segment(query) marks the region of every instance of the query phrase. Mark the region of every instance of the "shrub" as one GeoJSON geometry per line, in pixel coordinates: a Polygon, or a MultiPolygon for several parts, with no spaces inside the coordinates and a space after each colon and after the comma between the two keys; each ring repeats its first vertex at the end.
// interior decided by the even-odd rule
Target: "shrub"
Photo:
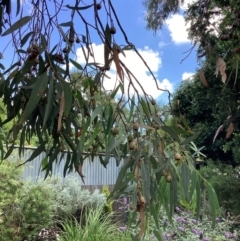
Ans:
{"type": "Polygon", "coordinates": [[[0,165],[1,165],[0,170],[0,238],[5,237],[6,241],[10,240],[14,240],[13,238],[17,229],[10,221],[8,216],[7,211],[12,208],[13,205],[13,201],[18,190],[22,188],[22,183],[19,179],[22,169],[17,167],[19,163],[17,162],[12,162],[5,160],[3,160],[0,165]]]}
{"type": "Polygon", "coordinates": [[[65,180],[65,184],[63,185],[59,182],[54,183],[54,189],[57,194],[56,196],[55,209],[56,216],[61,219],[64,219],[65,217],[72,216],[79,220],[83,211],[85,207],[90,207],[95,208],[99,206],[102,207],[106,202],[106,198],[105,194],[101,194],[99,190],[97,189],[91,194],[89,190],[81,188],[78,177],[68,176],[65,180]]]}
{"type": "Polygon", "coordinates": [[[107,186],[103,186],[102,193],[103,194],[105,195],[107,200],[103,208],[103,213],[105,214],[110,213],[113,211],[112,204],[113,206],[113,201],[110,199],[108,199],[110,195],[110,192],[107,186]]]}
{"type": "Polygon", "coordinates": [[[216,164],[218,165],[211,163],[213,162],[208,162],[208,166],[201,169],[201,174],[211,183],[217,194],[219,201],[220,205],[227,211],[225,212],[233,212],[235,216],[240,214],[240,201],[239,197],[240,193],[240,180],[238,177],[238,173],[237,169],[239,168],[233,169],[231,165],[216,164]]]}
{"type": "Polygon", "coordinates": [[[30,181],[26,181],[12,196],[12,200],[11,203],[4,207],[3,211],[4,215],[2,222],[2,226],[1,233],[3,238],[4,236],[4,241],[13,240],[17,241],[20,240],[29,240],[27,241],[35,240],[40,230],[45,227],[48,227],[53,224],[52,215],[53,217],[53,211],[54,195],[52,195],[51,187],[46,185],[42,183],[34,183],[30,181]]]}

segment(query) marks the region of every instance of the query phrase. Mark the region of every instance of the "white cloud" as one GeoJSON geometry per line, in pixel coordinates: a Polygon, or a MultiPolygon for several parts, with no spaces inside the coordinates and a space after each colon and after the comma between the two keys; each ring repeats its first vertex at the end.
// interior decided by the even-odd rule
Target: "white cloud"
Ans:
{"type": "Polygon", "coordinates": [[[166,24],[171,36],[172,40],[175,44],[179,44],[188,43],[191,41],[188,38],[187,28],[190,26],[186,25],[185,21],[183,16],[179,14],[175,14],[166,20],[166,24]]]}
{"type": "MultiPolygon", "coordinates": [[[[119,54],[120,59],[132,73],[137,79],[141,84],[143,88],[146,93],[152,95],[152,97],[157,98],[164,92],[157,90],[156,84],[153,78],[144,64],[134,51],[124,51],[126,58],[121,54],[119,54]]],[[[172,92],[173,86],[168,79],[163,79],[161,82],[158,78],[157,74],[162,64],[161,59],[158,52],[153,51],[153,50],[146,46],[144,49],[138,49],[139,52],[148,65],[155,76],[158,80],[158,84],[159,88],[167,89],[172,92]]],[[[116,68],[114,63],[112,63],[110,71],[106,73],[111,79],[105,78],[104,79],[103,83],[106,90],[110,90],[114,88],[115,84],[120,80],[116,74],[116,68]]],[[[99,45],[93,44],[90,46],[93,51],[94,55],[94,60],[91,56],[88,62],[95,62],[100,64],[104,64],[104,45],[102,44],[99,45]]],[[[82,64],[86,62],[81,47],[77,51],[77,61],[82,64]]],[[[124,86],[125,92],[127,95],[129,80],[126,74],[124,80],[125,84],[124,86]]],[[[137,88],[138,94],[143,94],[143,92],[134,79],[132,78],[133,83],[137,88]]],[[[130,87],[130,94],[134,94],[134,89],[130,87]]],[[[86,54],[87,52],[86,48],[85,50],[86,54]]]]}
{"type": "Polygon", "coordinates": [[[182,75],[182,81],[188,80],[192,81],[190,80],[193,80],[193,77],[195,73],[191,72],[184,72],[182,75]]]}

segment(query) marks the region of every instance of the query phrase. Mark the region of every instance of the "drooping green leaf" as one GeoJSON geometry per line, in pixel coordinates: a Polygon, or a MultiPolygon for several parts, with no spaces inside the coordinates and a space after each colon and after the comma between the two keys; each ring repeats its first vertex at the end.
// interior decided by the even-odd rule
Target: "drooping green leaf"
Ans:
{"type": "Polygon", "coordinates": [[[114,193],[119,190],[123,181],[124,180],[125,180],[127,172],[127,171],[133,164],[133,162],[131,161],[126,161],[122,167],[118,175],[116,182],[114,186],[114,188],[111,194],[110,193],[110,197],[113,197],[114,193]]]}
{"type": "Polygon", "coordinates": [[[41,162],[42,171],[45,170],[48,164],[48,159],[46,156],[41,162]]]}
{"type": "Polygon", "coordinates": [[[58,25],[58,29],[66,43],[67,43],[69,49],[71,49],[72,46],[71,43],[70,43],[68,38],[62,29],[60,25],[58,25]]]}
{"type": "Polygon", "coordinates": [[[109,64],[109,58],[111,47],[111,35],[109,26],[107,23],[105,30],[105,37],[104,52],[104,63],[107,68],[109,64]]]}
{"type": "Polygon", "coordinates": [[[142,180],[143,190],[143,194],[145,198],[147,204],[151,203],[150,202],[150,171],[148,166],[146,165],[142,165],[140,169],[140,172],[142,180]]]}
{"type": "Polygon", "coordinates": [[[21,0],[17,0],[17,7],[16,16],[19,14],[21,6],[21,0]]]}
{"type": "Polygon", "coordinates": [[[8,147],[8,149],[3,159],[7,159],[10,155],[12,152],[14,148],[14,142],[9,149],[8,147]]]}
{"type": "Polygon", "coordinates": [[[48,43],[44,35],[42,33],[41,36],[41,46],[40,44],[41,49],[41,53],[46,50],[46,49],[48,45],[48,43]]]}
{"type": "Polygon", "coordinates": [[[51,113],[53,106],[54,91],[53,80],[54,79],[49,79],[49,85],[48,94],[46,107],[44,115],[43,123],[43,127],[45,127],[45,125],[51,113]]]}
{"type": "Polygon", "coordinates": [[[168,126],[161,126],[161,129],[170,135],[170,137],[179,143],[180,143],[180,139],[176,132],[170,127],[168,126]]]}
{"type": "Polygon", "coordinates": [[[33,160],[43,152],[45,151],[44,145],[46,143],[44,143],[40,145],[33,151],[33,152],[29,158],[22,164],[24,164],[33,160]]]}
{"type": "Polygon", "coordinates": [[[193,135],[184,140],[181,144],[182,145],[186,145],[193,141],[194,140],[199,136],[200,132],[198,132],[193,135]]]}
{"type": "Polygon", "coordinates": [[[127,122],[129,123],[130,122],[134,112],[135,102],[135,96],[134,94],[131,100],[130,111],[129,116],[127,122]]]}
{"type": "Polygon", "coordinates": [[[94,79],[94,83],[97,85],[100,83],[101,79],[101,72],[100,71],[95,75],[94,79]]]}
{"type": "Polygon", "coordinates": [[[6,70],[5,69],[4,65],[0,63],[0,67],[2,70],[6,70]]]}
{"type": "Polygon", "coordinates": [[[19,124],[23,124],[32,113],[36,107],[38,103],[46,89],[48,82],[47,72],[44,73],[38,77],[35,84],[30,97],[22,114],[19,121],[19,124]]]}
{"type": "Polygon", "coordinates": [[[121,82],[117,87],[117,89],[116,87],[114,91],[113,89],[113,92],[111,94],[111,98],[114,99],[119,89],[122,85],[121,82]]]}
{"type": "Polygon", "coordinates": [[[88,142],[88,146],[90,146],[94,141],[99,131],[99,126],[100,128],[99,123],[97,123],[94,128],[93,134],[91,136],[88,142]]]}
{"type": "Polygon", "coordinates": [[[73,22],[72,21],[68,21],[70,22],[67,22],[59,24],[59,26],[66,27],[68,27],[73,26],[73,22]]]}
{"type": "Polygon", "coordinates": [[[100,106],[99,104],[93,112],[91,116],[91,123],[95,118],[96,117],[100,114],[104,107],[103,103],[102,105],[101,103],[100,106]]]}
{"type": "Polygon", "coordinates": [[[65,102],[64,107],[64,116],[68,116],[71,110],[72,106],[72,93],[70,85],[71,84],[67,82],[62,79],[60,79],[60,81],[64,94],[64,98],[65,102]]]}
{"type": "Polygon", "coordinates": [[[115,141],[115,142],[110,145],[112,146],[110,146],[108,151],[111,153],[112,150],[117,147],[121,144],[122,144],[125,139],[126,141],[127,135],[125,135],[120,137],[115,141]]]}
{"type": "Polygon", "coordinates": [[[174,208],[177,206],[178,194],[178,185],[177,180],[175,175],[172,175],[172,179],[170,183],[170,217],[172,218],[174,208]]]}
{"type": "Polygon", "coordinates": [[[32,31],[28,33],[21,39],[21,47],[23,47],[28,40],[30,36],[31,37],[34,32],[32,31]]]}
{"type": "Polygon", "coordinates": [[[8,29],[1,35],[4,36],[5,36],[14,32],[14,31],[19,29],[25,25],[30,21],[31,21],[32,17],[33,16],[26,16],[22,18],[21,18],[16,22],[8,29]]]}
{"type": "Polygon", "coordinates": [[[215,192],[211,186],[207,183],[206,186],[208,195],[208,199],[210,203],[211,211],[212,225],[212,229],[214,229],[216,224],[216,219],[218,211],[218,205],[217,198],[215,192]]]}
{"type": "Polygon", "coordinates": [[[197,178],[196,185],[196,199],[197,203],[196,204],[196,216],[198,219],[200,212],[201,197],[200,192],[200,184],[198,179],[197,178]]]}
{"type": "Polygon", "coordinates": [[[66,162],[64,166],[63,175],[65,177],[67,173],[67,169],[68,170],[71,159],[71,154],[70,150],[67,154],[67,157],[66,162]]]}
{"type": "Polygon", "coordinates": [[[146,102],[142,97],[140,102],[145,114],[146,114],[147,117],[150,121],[150,114],[149,109],[146,102]]]}
{"type": "Polygon", "coordinates": [[[82,7],[74,6],[74,7],[69,5],[68,3],[66,6],[66,7],[73,10],[85,10],[92,7],[94,4],[89,5],[82,7]]]}
{"type": "Polygon", "coordinates": [[[191,185],[189,193],[189,198],[191,199],[194,193],[196,187],[197,177],[196,171],[192,171],[191,176],[191,182],[190,180],[191,185]]]}
{"type": "Polygon", "coordinates": [[[81,70],[83,70],[82,66],[78,63],[75,61],[71,59],[68,60],[78,69],[81,70]]]}
{"type": "Polygon", "coordinates": [[[187,162],[183,162],[181,166],[181,178],[183,186],[183,188],[185,199],[189,198],[188,197],[189,181],[189,169],[186,163],[187,162]]]}
{"type": "Polygon", "coordinates": [[[114,115],[114,111],[112,105],[109,105],[105,110],[104,114],[106,115],[105,118],[105,119],[107,122],[107,127],[105,131],[105,135],[108,135],[109,134],[111,129],[113,125],[114,115]]]}

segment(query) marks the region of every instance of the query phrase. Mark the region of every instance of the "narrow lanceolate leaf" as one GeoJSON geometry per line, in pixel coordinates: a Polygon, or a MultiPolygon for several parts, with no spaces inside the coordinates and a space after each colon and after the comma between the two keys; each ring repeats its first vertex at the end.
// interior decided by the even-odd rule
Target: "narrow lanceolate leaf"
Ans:
{"type": "Polygon", "coordinates": [[[188,194],[189,182],[190,178],[189,180],[189,170],[187,165],[186,162],[183,162],[181,168],[181,176],[183,187],[184,195],[186,200],[188,198],[188,194]]]}
{"type": "Polygon", "coordinates": [[[19,122],[21,124],[23,124],[32,113],[38,104],[38,103],[45,91],[48,83],[47,71],[41,75],[39,77],[36,81],[36,82],[33,88],[32,93],[21,116],[19,122]]]}
{"type": "Polygon", "coordinates": [[[215,134],[213,141],[213,144],[215,142],[216,138],[221,130],[223,129],[223,125],[219,126],[215,134]]]}
{"type": "Polygon", "coordinates": [[[19,14],[21,6],[22,5],[21,0],[17,0],[17,7],[16,16],[19,14]]]}
{"type": "Polygon", "coordinates": [[[109,26],[107,23],[105,30],[105,36],[106,40],[105,38],[104,51],[104,59],[105,67],[108,67],[109,63],[109,58],[111,46],[111,35],[109,26]]]}
{"type": "Polygon", "coordinates": [[[71,59],[68,60],[75,66],[73,67],[75,67],[80,70],[83,70],[82,66],[78,63],[75,61],[71,59]]]}
{"type": "Polygon", "coordinates": [[[64,109],[65,101],[64,92],[62,92],[60,103],[59,114],[58,119],[58,123],[57,132],[60,132],[61,131],[62,123],[62,118],[64,109]]]}
{"type": "Polygon", "coordinates": [[[228,139],[230,137],[234,129],[234,126],[232,122],[230,122],[228,129],[227,128],[226,139],[228,139]]]}
{"type": "Polygon", "coordinates": [[[118,53],[118,50],[115,44],[114,43],[113,50],[113,60],[116,66],[117,72],[118,75],[121,81],[123,82],[123,71],[121,67],[118,53]]]}
{"type": "Polygon", "coordinates": [[[73,26],[73,22],[72,21],[68,21],[70,22],[67,22],[59,24],[60,26],[64,27],[68,27],[73,26]]]}
{"type": "Polygon", "coordinates": [[[148,167],[149,166],[143,165],[142,167],[141,165],[140,172],[142,180],[143,190],[143,194],[147,204],[151,203],[150,202],[150,171],[148,167]]]}
{"type": "Polygon", "coordinates": [[[142,239],[141,238],[145,231],[145,214],[144,207],[142,206],[140,206],[140,210],[139,214],[140,224],[141,222],[140,227],[140,229],[138,237],[138,239],[142,239]]]}
{"type": "Polygon", "coordinates": [[[204,74],[204,70],[202,69],[200,69],[199,72],[200,81],[201,81],[204,87],[208,88],[209,86],[209,85],[206,79],[204,74]]]}
{"type": "Polygon", "coordinates": [[[45,143],[43,143],[37,147],[31,155],[23,164],[24,164],[33,160],[38,156],[44,151],[44,147],[45,143]]]}
{"type": "Polygon", "coordinates": [[[168,126],[161,126],[161,129],[170,135],[170,137],[177,141],[179,143],[180,143],[180,139],[176,132],[170,127],[168,126]]]}
{"type": "Polygon", "coordinates": [[[209,200],[211,209],[212,223],[212,228],[214,229],[216,222],[216,213],[217,209],[216,211],[217,208],[215,204],[215,202],[214,191],[210,185],[207,185],[207,189],[208,195],[209,200]]]}
{"type": "Polygon", "coordinates": [[[104,105],[100,104],[100,106],[99,104],[93,112],[91,116],[91,123],[95,118],[96,117],[97,117],[103,109],[104,107],[104,105]]]}
{"type": "Polygon", "coordinates": [[[64,113],[63,111],[64,116],[68,116],[71,110],[72,106],[72,91],[69,83],[62,79],[60,79],[61,84],[64,94],[65,102],[64,109],[64,113]]]}
{"type": "Polygon", "coordinates": [[[5,36],[14,32],[14,31],[19,29],[28,23],[32,18],[32,16],[26,16],[22,18],[16,22],[8,29],[1,35],[4,36],[5,36]]]}
{"type": "Polygon", "coordinates": [[[200,184],[198,179],[197,178],[196,185],[196,203],[197,201],[196,206],[196,215],[198,219],[200,212],[201,197],[200,192],[200,184]]]}
{"type": "Polygon", "coordinates": [[[94,4],[89,5],[81,7],[75,6],[71,6],[68,4],[67,3],[66,7],[73,10],[85,10],[92,7],[94,4]]]}
{"type": "Polygon", "coordinates": [[[53,83],[53,79],[52,78],[49,82],[48,98],[47,101],[46,109],[44,115],[43,123],[43,127],[44,127],[49,117],[52,110],[53,105],[54,89],[53,83]]]}
{"type": "Polygon", "coordinates": [[[28,33],[21,39],[21,47],[23,47],[28,40],[30,36],[35,32],[32,31],[28,33]]]}
{"type": "Polygon", "coordinates": [[[184,140],[181,144],[182,145],[186,145],[193,141],[199,136],[200,132],[198,132],[193,135],[184,140]]]}

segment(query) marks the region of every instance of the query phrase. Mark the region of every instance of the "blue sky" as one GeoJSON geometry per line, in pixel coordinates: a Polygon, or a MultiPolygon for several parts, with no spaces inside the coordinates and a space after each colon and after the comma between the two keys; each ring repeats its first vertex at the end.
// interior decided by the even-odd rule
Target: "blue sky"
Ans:
{"type": "MultiPolygon", "coordinates": [[[[163,88],[167,88],[172,92],[184,78],[189,77],[197,69],[196,54],[195,49],[188,58],[181,63],[181,60],[185,58],[184,52],[188,51],[192,46],[187,37],[186,29],[182,14],[183,10],[180,13],[170,16],[162,30],[155,34],[151,31],[146,29],[146,23],[144,19],[145,9],[140,0],[111,0],[114,6],[120,21],[128,37],[129,41],[133,43],[137,48],[157,77],[159,86],[163,88]]],[[[134,53],[128,52],[126,57],[122,56],[121,59],[138,78],[146,91],[160,102],[166,102],[166,95],[156,90],[155,84],[147,71],[134,53]]],[[[96,62],[103,62],[103,46],[97,34],[92,34],[92,40],[93,44],[92,46],[95,56],[96,62]]],[[[4,59],[0,62],[7,65],[12,61],[11,43],[3,55],[4,59]]],[[[118,45],[126,44],[122,35],[115,21],[114,22],[117,32],[114,37],[118,45]]],[[[85,62],[80,47],[76,52],[75,60],[82,64],[85,62]]],[[[59,18],[59,23],[69,21],[70,12],[62,12],[59,18]]],[[[84,16],[91,22],[93,22],[93,10],[89,9],[83,12],[84,16]]],[[[7,43],[10,39],[10,36],[1,38],[0,52],[2,52],[7,43]]],[[[75,29],[77,33],[84,34],[84,26],[75,22],[75,29]]],[[[116,79],[116,70],[114,65],[108,75],[112,78],[116,79]]],[[[31,4],[29,3],[23,7],[25,8],[24,15],[29,15],[31,8],[31,4]]],[[[111,88],[114,82],[106,78],[105,83],[105,88],[111,88]]],[[[100,9],[99,13],[103,18],[103,22],[107,20],[104,9],[100,9]]],[[[65,1],[64,5],[75,5],[70,1],[65,1]]],[[[15,10],[13,5],[13,12],[15,10]]]]}

